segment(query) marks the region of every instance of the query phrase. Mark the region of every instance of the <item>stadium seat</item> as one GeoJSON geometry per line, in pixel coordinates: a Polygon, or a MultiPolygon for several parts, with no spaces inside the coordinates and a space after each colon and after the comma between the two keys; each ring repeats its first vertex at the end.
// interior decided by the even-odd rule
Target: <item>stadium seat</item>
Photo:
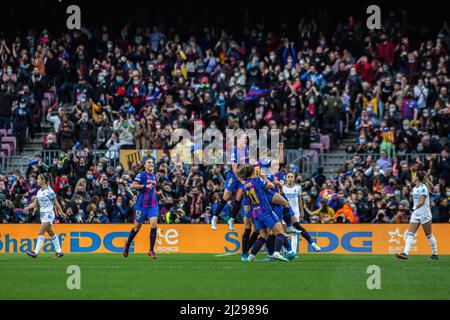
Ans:
{"type": "Polygon", "coordinates": [[[5,152],[8,157],[11,157],[12,155],[13,150],[12,149],[11,145],[7,143],[2,143],[0,148],[1,148],[2,151],[5,152]]]}
{"type": "Polygon", "coordinates": [[[53,98],[53,94],[50,92],[45,92],[44,95],[44,99],[45,99],[50,103],[48,104],[52,104],[53,98]]]}
{"type": "Polygon", "coordinates": [[[48,99],[44,98],[41,103],[42,106],[42,110],[46,112],[49,109],[50,103],[48,99]]]}
{"type": "Polygon", "coordinates": [[[310,149],[318,150],[320,154],[323,154],[324,152],[324,147],[322,143],[311,143],[310,145],[310,149]]]}
{"type": "Polygon", "coordinates": [[[7,136],[2,138],[1,137],[1,141],[2,145],[4,143],[8,143],[12,145],[12,149],[15,151],[17,147],[17,142],[16,137],[12,136],[7,136]]]}
{"type": "Polygon", "coordinates": [[[0,137],[5,136],[7,136],[7,130],[5,129],[0,129],[0,137]]]}
{"type": "Polygon", "coordinates": [[[329,151],[330,149],[330,136],[328,135],[321,135],[320,138],[320,142],[322,143],[323,147],[324,150],[329,151]]]}

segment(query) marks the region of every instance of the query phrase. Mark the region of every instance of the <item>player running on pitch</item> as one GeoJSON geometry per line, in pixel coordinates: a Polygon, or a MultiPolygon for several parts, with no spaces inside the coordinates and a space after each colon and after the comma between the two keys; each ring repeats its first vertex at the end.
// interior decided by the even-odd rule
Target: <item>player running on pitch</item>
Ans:
{"type": "Polygon", "coordinates": [[[415,185],[412,191],[413,203],[413,212],[410,219],[409,228],[406,240],[406,244],[403,252],[399,254],[394,254],[397,258],[407,260],[416,233],[421,224],[432,250],[431,260],[438,260],[437,249],[437,242],[435,237],[432,233],[432,216],[430,206],[430,200],[429,189],[427,185],[427,178],[424,172],[417,172],[413,181],[415,185]]]}
{"type": "Polygon", "coordinates": [[[129,237],[123,250],[123,256],[128,258],[131,243],[140,230],[145,220],[149,220],[150,224],[150,248],[148,255],[153,259],[157,259],[154,249],[157,236],[157,224],[159,212],[158,207],[158,201],[156,187],[156,179],[153,173],[154,169],[154,161],[151,159],[146,159],[144,166],[144,170],[137,175],[130,187],[134,189],[138,190],[138,196],[134,210],[134,226],[129,235],[129,237]]]}
{"type": "Polygon", "coordinates": [[[40,250],[45,240],[45,233],[48,233],[55,248],[56,252],[55,258],[61,258],[63,255],[59,239],[53,229],[53,223],[55,219],[55,208],[58,215],[64,217],[65,216],[53,190],[50,185],[52,179],[51,174],[45,173],[39,175],[37,181],[38,185],[40,188],[35,199],[29,206],[24,209],[27,212],[39,205],[40,218],[41,224],[34,252],[26,252],[27,255],[34,258],[37,258],[40,250]]]}

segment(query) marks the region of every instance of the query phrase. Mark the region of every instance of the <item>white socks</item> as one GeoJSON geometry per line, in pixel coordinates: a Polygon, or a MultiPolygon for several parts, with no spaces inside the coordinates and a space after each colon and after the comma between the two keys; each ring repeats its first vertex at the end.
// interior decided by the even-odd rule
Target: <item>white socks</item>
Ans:
{"type": "Polygon", "coordinates": [[[414,239],[415,234],[411,232],[408,232],[407,234],[406,243],[404,251],[405,254],[409,255],[410,250],[414,239]]]}
{"type": "Polygon", "coordinates": [[[45,240],[45,237],[43,236],[38,236],[37,242],[35,248],[34,252],[36,255],[40,253],[39,252],[45,240]]]}
{"type": "Polygon", "coordinates": [[[428,239],[432,250],[432,254],[435,255],[437,255],[437,243],[436,239],[432,233],[431,235],[427,236],[428,239]]]}
{"type": "Polygon", "coordinates": [[[296,234],[292,234],[291,237],[291,244],[292,250],[295,254],[296,253],[298,248],[299,236],[296,234]]]}
{"type": "Polygon", "coordinates": [[[56,235],[52,237],[51,240],[54,246],[57,253],[61,253],[62,252],[59,239],[57,235],[56,235]]]}
{"type": "MultiPolygon", "coordinates": [[[[410,232],[408,232],[406,240],[406,244],[405,246],[404,253],[408,255],[410,251],[415,234],[410,232]]],[[[432,234],[428,236],[427,237],[429,241],[432,252],[433,255],[437,255],[437,242],[435,236],[432,234]]]]}
{"type": "MultiPolygon", "coordinates": [[[[38,237],[34,252],[36,255],[40,253],[39,252],[45,241],[45,237],[43,236],[38,236],[38,237]]],[[[57,253],[61,253],[62,251],[59,239],[57,235],[56,235],[51,238],[50,238],[52,242],[57,253]]]]}

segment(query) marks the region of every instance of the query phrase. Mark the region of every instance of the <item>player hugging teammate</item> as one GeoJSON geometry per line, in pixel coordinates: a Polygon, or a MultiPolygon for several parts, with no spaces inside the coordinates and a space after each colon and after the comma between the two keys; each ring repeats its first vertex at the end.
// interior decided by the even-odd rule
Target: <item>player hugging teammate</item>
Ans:
{"type": "Polygon", "coordinates": [[[249,244],[246,249],[250,250],[250,254],[243,249],[242,258],[243,261],[254,261],[256,255],[265,243],[269,254],[268,259],[273,260],[288,261],[294,259],[296,255],[296,247],[293,249],[285,234],[289,229],[289,232],[302,235],[311,245],[316,251],[320,251],[321,249],[310,236],[308,232],[300,225],[299,218],[292,209],[288,200],[282,194],[281,188],[283,183],[277,180],[274,175],[270,180],[268,175],[261,170],[261,166],[265,167],[265,162],[261,160],[258,168],[251,165],[245,165],[240,168],[237,173],[238,180],[242,181],[243,191],[245,198],[245,203],[249,205],[249,209],[255,230],[259,233],[259,237],[254,244],[249,244]],[[279,253],[283,246],[287,252],[284,257],[279,253]]]}

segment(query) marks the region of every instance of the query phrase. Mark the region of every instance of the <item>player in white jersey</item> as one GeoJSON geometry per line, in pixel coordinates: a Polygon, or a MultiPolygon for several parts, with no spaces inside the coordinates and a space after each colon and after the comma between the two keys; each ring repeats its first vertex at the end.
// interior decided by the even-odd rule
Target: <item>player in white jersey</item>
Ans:
{"type": "Polygon", "coordinates": [[[412,191],[413,203],[413,212],[411,216],[405,247],[403,252],[395,255],[397,258],[407,260],[416,233],[421,224],[432,250],[431,260],[438,260],[436,239],[432,233],[432,217],[430,205],[430,199],[429,190],[427,184],[427,179],[424,172],[417,172],[413,181],[415,185],[412,191]]]}
{"type": "MultiPolygon", "coordinates": [[[[289,202],[290,206],[294,212],[296,220],[300,222],[300,217],[303,217],[303,213],[302,190],[301,186],[295,183],[295,173],[289,172],[286,177],[286,184],[281,188],[284,194],[289,202]]],[[[297,252],[298,245],[299,239],[299,235],[292,232],[291,237],[291,246],[293,251],[297,252]]]]}
{"type": "Polygon", "coordinates": [[[55,258],[61,258],[63,255],[59,239],[53,230],[53,223],[55,219],[55,213],[54,209],[56,206],[57,214],[64,217],[65,215],[62,211],[61,207],[57,200],[55,193],[50,186],[50,183],[52,179],[50,174],[39,174],[37,181],[40,188],[35,199],[29,206],[25,208],[26,212],[39,206],[41,224],[34,252],[26,252],[27,255],[34,258],[37,258],[40,250],[45,240],[45,233],[48,233],[55,248],[56,252],[55,258]]]}

